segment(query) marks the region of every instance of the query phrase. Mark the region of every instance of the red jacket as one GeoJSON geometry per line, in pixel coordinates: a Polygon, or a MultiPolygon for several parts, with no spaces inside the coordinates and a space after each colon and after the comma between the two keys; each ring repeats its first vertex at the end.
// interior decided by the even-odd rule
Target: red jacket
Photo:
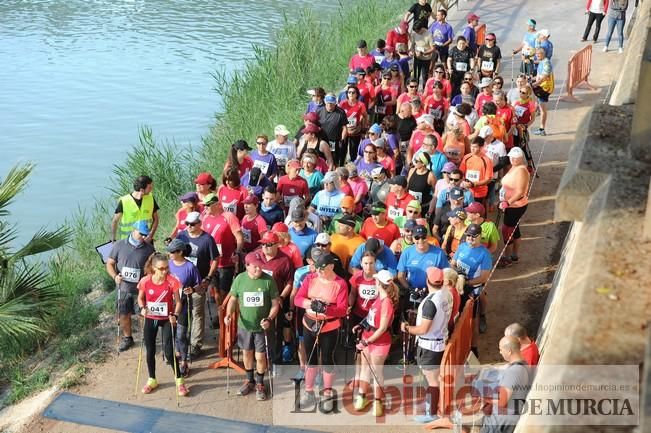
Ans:
{"type": "MultiPolygon", "coordinates": [[[[608,0],[603,0],[603,3],[604,15],[606,14],[608,10],[609,2],[608,0]]],[[[589,11],[591,4],[593,0],[587,0],[586,9],[586,11],[589,11]]],[[[600,0],[596,0],[594,1],[598,1],[600,0]]]]}

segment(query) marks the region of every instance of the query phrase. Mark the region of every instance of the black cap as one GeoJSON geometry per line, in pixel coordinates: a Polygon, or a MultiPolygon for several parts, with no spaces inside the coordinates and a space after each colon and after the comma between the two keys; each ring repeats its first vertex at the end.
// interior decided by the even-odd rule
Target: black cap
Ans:
{"type": "Polygon", "coordinates": [[[451,199],[458,200],[464,198],[464,192],[462,188],[458,187],[452,187],[451,189],[450,187],[449,195],[451,199]]]}
{"type": "Polygon", "coordinates": [[[379,240],[375,238],[371,237],[372,238],[368,238],[365,244],[365,251],[369,251],[371,252],[378,253],[381,249],[381,245],[379,240]]]}
{"type": "Polygon", "coordinates": [[[301,221],[305,219],[305,213],[304,209],[299,207],[299,208],[294,209],[291,213],[291,221],[295,222],[297,221],[301,221]]]}
{"type": "Polygon", "coordinates": [[[359,67],[357,68],[356,68],[354,72],[356,73],[354,74],[364,74],[364,75],[366,74],[366,70],[364,68],[360,67],[359,67]]]}
{"type": "Polygon", "coordinates": [[[404,188],[406,188],[408,184],[407,180],[405,176],[398,175],[393,177],[388,181],[389,184],[394,185],[399,185],[403,187],[404,188]]]}
{"type": "Polygon", "coordinates": [[[376,202],[372,204],[370,213],[373,215],[378,215],[386,211],[387,208],[385,203],[381,202],[376,202]]]}
{"type": "Polygon", "coordinates": [[[358,44],[357,45],[358,48],[366,48],[367,46],[367,42],[364,40],[359,40],[358,44]]]}
{"type": "Polygon", "coordinates": [[[171,253],[177,251],[181,251],[185,252],[187,247],[186,243],[180,239],[176,238],[177,239],[174,239],[167,245],[166,250],[171,253]]]}
{"type": "Polygon", "coordinates": [[[467,236],[476,236],[481,235],[482,231],[481,225],[477,224],[470,224],[466,229],[464,234],[467,236]]]}
{"type": "Polygon", "coordinates": [[[356,221],[354,217],[350,215],[343,215],[342,217],[336,220],[338,224],[339,223],[344,224],[351,227],[355,227],[356,223],[356,221]]]}
{"type": "Polygon", "coordinates": [[[308,251],[309,254],[307,258],[312,260],[315,262],[323,255],[325,251],[322,248],[315,246],[308,251]]]}
{"type": "Polygon", "coordinates": [[[234,148],[238,150],[251,150],[251,148],[245,140],[237,140],[233,145],[234,148]]]}
{"type": "Polygon", "coordinates": [[[315,262],[315,267],[318,268],[323,268],[331,264],[335,265],[335,260],[333,256],[330,254],[321,254],[315,262]]]}
{"type": "Polygon", "coordinates": [[[416,236],[427,236],[427,229],[425,226],[421,225],[416,225],[412,231],[413,235],[416,236]]]}

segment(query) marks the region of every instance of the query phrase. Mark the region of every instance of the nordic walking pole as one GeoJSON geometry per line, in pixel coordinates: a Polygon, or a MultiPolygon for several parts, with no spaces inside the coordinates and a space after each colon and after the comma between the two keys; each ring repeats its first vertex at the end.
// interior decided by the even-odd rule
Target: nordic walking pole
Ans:
{"type": "MultiPolygon", "coordinates": [[[[119,305],[121,292],[119,283],[116,283],[117,294],[116,307],[117,328],[116,345],[116,349],[118,357],[119,357],[120,353],[119,349],[120,337],[120,316],[119,305]]],[[[119,272],[118,275],[120,275],[119,272]]]]}
{"type": "Polygon", "coordinates": [[[146,320],[141,314],[140,316],[140,320],[142,320],[143,324],[142,326],[141,341],[139,352],[137,371],[137,375],[136,379],[134,393],[134,397],[135,395],[136,397],[139,384],[139,378],[142,362],[142,358],[144,343],[144,334],[145,320],[146,320]]]}
{"type": "Polygon", "coordinates": [[[264,334],[265,346],[265,354],[266,358],[267,368],[269,372],[270,392],[270,394],[273,398],[273,381],[272,366],[269,353],[268,334],[267,330],[263,330],[264,334]]]}
{"type": "Polygon", "coordinates": [[[230,359],[232,356],[232,346],[231,325],[230,321],[227,326],[224,320],[224,327],[225,329],[221,331],[224,332],[227,337],[225,340],[226,347],[227,369],[227,395],[230,395],[230,359]],[[225,330],[228,329],[228,332],[225,330]]]}
{"type": "Polygon", "coordinates": [[[346,333],[344,349],[345,353],[345,362],[344,381],[345,385],[347,382],[347,377],[348,359],[349,351],[348,347],[350,342],[350,315],[346,313],[346,327],[345,331],[346,333]]]}
{"type": "Polygon", "coordinates": [[[168,322],[170,326],[171,330],[171,334],[173,353],[173,363],[174,373],[175,391],[176,397],[177,407],[180,407],[179,398],[178,386],[179,386],[177,379],[178,366],[177,361],[175,345],[175,327],[172,327],[171,322],[168,322]]]}

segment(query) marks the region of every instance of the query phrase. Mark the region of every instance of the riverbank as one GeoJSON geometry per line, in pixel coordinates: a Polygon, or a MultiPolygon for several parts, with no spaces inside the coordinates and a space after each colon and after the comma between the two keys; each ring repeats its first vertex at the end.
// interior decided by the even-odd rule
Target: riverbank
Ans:
{"type": "Polygon", "coordinates": [[[311,10],[291,11],[297,15],[286,18],[285,24],[274,37],[274,49],[251,48],[252,54],[244,69],[229,76],[224,70],[215,72],[215,90],[222,97],[223,110],[216,114],[216,121],[204,138],[201,148],[180,150],[175,143],[157,139],[151,129],[145,127],[140,131],[139,144],[130,151],[123,162],[116,165],[107,184],[94,186],[96,191],[108,188],[112,194],[108,197],[89,191],[88,204],[76,210],[66,223],[74,232],[73,242],[50,259],[51,279],[65,291],[68,299],[54,319],[49,337],[44,341],[29,341],[19,352],[2,354],[1,363],[10,367],[2,370],[0,380],[6,385],[2,405],[13,404],[35,392],[62,381],[64,386],[73,386],[83,382],[87,364],[100,362],[103,354],[112,351],[110,338],[106,338],[113,330],[113,285],[93,247],[106,242],[115,199],[132,189],[133,177],[147,173],[155,182],[154,194],[161,208],[161,222],[157,236],[159,245],[173,227],[178,195],[194,189],[193,178],[199,171],[210,171],[217,177],[221,172],[230,144],[241,137],[251,142],[258,133],[270,134],[276,124],[284,123],[292,130],[298,129],[307,100],[306,90],[317,85],[334,90],[344,82],[348,60],[360,38],[366,38],[372,45],[376,39],[384,37],[384,31],[397,23],[402,9],[407,7],[404,0],[388,0],[381,3],[371,0],[342,3],[331,20],[325,22],[311,10]],[[74,374],[64,379],[61,373],[69,369],[74,374]]]}

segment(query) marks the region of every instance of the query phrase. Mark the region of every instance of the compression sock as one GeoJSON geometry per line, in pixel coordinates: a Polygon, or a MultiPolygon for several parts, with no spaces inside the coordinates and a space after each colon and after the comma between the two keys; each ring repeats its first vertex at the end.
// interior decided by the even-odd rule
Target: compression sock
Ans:
{"type": "Polygon", "coordinates": [[[246,372],[247,380],[251,383],[255,382],[254,381],[254,374],[253,369],[247,369],[246,372]]]}

